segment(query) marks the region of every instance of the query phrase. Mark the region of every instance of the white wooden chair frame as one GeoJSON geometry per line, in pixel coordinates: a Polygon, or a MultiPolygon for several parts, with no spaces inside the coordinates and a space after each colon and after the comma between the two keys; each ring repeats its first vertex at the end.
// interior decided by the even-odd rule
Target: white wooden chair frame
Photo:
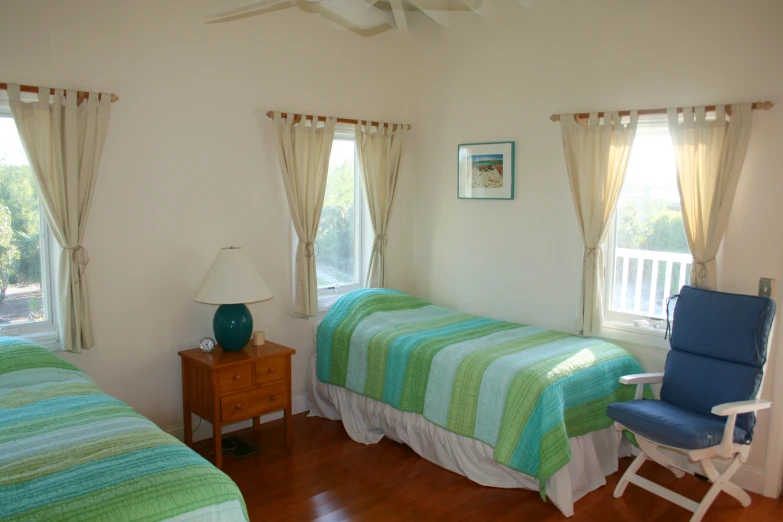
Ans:
{"type": "MultiPolygon", "coordinates": [[[[622,496],[628,483],[632,483],[680,506],[694,513],[689,522],[699,522],[722,490],[738,500],[743,507],[748,507],[751,503],[751,497],[738,486],[729,481],[747,459],[750,449],[750,444],[737,444],[732,441],[737,415],[767,409],[772,405],[769,401],[756,399],[717,405],[711,410],[713,414],[727,417],[722,439],[719,445],[697,450],[690,450],[662,445],[644,438],[634,433],[641,452],[625,472],[617,485],[613,494],[616,499],[622,496]],[[659,446],[682,452],[687,451],[688,460],[699,464],[712,485],[700,503],[695,502],[636,474],[642,465],[649,459],[671,470],[677,478],[681,478],[687,470],[679,468],[672,459],[658,450],[659,446]],[[712,458],[731,459],[730,464],[721,475],[716,468],[712,458]]],[[[664,373],[649,373],[624,376],[620,380],[621,384],[636,385],[635,400],[642,399],[645,384],[653,384],[662,383],[664,373]]],[[[615,422],[614,426],[618,431],[633,430],[615,422]]]]}

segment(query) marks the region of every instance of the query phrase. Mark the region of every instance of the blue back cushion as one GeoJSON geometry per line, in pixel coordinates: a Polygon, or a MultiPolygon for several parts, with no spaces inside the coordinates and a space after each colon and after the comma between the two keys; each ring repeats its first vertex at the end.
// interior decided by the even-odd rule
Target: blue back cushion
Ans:
{"type": "MultiPolygon", "coordinates": [[[[775,302],[768,298],[724,293],[685,286],[681,290],[674,313],[671,348],[666,364],[661,399],[685,409],[710,416],[712,407],[722,403],[754,399],[758,393],[767,353],[767,343],[775,311],[775,302]]],[[[752,414],[744,414],[737,417],[737,425],[752,434],[755,418],[752,414]]]]}

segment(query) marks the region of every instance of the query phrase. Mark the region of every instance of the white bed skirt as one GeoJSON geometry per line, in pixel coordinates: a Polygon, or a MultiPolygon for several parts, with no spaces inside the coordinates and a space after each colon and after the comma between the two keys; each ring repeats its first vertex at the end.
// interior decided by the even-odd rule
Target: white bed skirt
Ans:
{"type": "MultiPolygon", "coordinates": [[[[481,485],[506,488],[521,488],[539,491],[538,483],[536,479],[502,465],[493,459],[493,448],[480,441],[452,433],[428,421],[422,415],[399,411],[391,406],[363,396],[340,387],[320,382],[316,375],[316,355],[311,358],[308,392],[310,415],[341,421],[352,440],[366,444],[376,444],[385,436],[397,442],[406,444],[422,457],[444,468],[460,474],[481,485]]],[[[566,516],[574,515],[574,502],[588,493],[606,484],[605,477],[618,470],[618,457],[630,455],[632,447],[613,427],[569,439],[572,455],[571,461],[547,481],[547,497],[566,516]]]]}

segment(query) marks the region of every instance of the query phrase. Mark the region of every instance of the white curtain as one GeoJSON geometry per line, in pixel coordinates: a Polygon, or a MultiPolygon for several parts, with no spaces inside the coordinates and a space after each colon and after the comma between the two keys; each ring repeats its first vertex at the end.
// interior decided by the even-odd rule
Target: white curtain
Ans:
{"type": "Polygon", "coordinates": [[[366,122],[360,122],[356,127],[356,144],[363,187],[374,232],[374,243],[364,287],[385,287],[385,252],[388,240],[387,232],[407,130],[405,125],[387,125],[373,126],[366,122]]]}
{"type": "Polygon", "coordinates": [[[627,125],[622,124],[619,112],[607,112],[601,121],[596,113],[592,113],[587,121],[577,119],[573,113],[560,115],[561,128],[567,169],[575,208],[584,244],[581,315],[583,336],[594,335],[600,331],[602,321],[604,278],[604,264],[602,248],[610,223],[616,209],[638,124],[638,115],[634,110],[627,125]]]}
{"type": "Polygon", "coordinates": [[[320,220],[326,186],[330,154],[335,130],[336,118],[327,118],[323,125],[318,125],[317,115],[309,122],[304,116],[289,114],[284,120],[279,112],[275,112],[273,119],[277,136],[277,147],[283,181],[291,215],[298,240],[295,264],[294,313],[300,317],[312,317],[318,314],[318,298],[316,260],[317,246],[315,242],[320,220]]]}
{"type": "Polygon", "coordinates": [[[56,274],[56,293],[58,306],[60,339],[64,350],[78,353],[94,345],[86,269],[88,254],[82,245],[110,115],[111,95],[91,93],[87,99],[79,99],[75,91],[56,90],[52,97],[48,87],[39,87],[38,101],[27,103],[21,102],[19,85],[8,84],[10,108],[30,164],[35,176],[39,195],[48,223],[57,242],[61,248],[56,274]]]}
{"type": "Polygon", "coordinates": [[[725,106],[717,106],[714,120],[707,120],[705,107],[684,108],[681,123],[676,109],[668,109],[669,128],[676,158],[681,205],[687,240],[694,259],[691,275],[691,284],[700,288],[717,289],[717,269],[716,256],[727,226],[737,186],[748,147],[752,125],[752,106],[748,104],[734,105],[731,116],[727,119],[725,106]]]}

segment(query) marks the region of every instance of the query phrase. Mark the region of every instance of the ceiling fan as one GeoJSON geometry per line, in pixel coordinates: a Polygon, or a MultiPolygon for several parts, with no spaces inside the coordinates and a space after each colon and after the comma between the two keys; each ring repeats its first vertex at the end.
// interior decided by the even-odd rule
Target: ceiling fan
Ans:
{"type": "MultiPolygon", "coordinates": [[[[272,12],[296,6],[302,11],[309,13],[316,13],[340,25],[361,36],[368,37],[393,28],[403,31],[408,31],[407,12],[418,11],[424,14],[437,24],[445,26],[449,24],[449,12],[465,11],[483,15],[487,10],[488,0],[255,0],[243,5],[208,16],[206,23],[220,23],[272,12]]],[[[522,6],[531,6],[533,0],[517,0],[522,6]]]]}

